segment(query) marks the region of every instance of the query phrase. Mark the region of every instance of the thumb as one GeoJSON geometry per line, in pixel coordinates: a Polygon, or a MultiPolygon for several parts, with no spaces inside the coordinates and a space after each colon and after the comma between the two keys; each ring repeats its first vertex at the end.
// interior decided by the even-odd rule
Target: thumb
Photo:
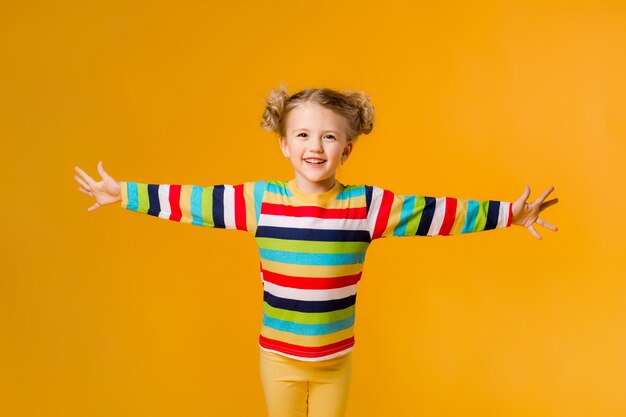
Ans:
{"type": "Polygon", "coordinates": [[[97,170],[103,179],[110,178],[110,176],[106,172],[103,167],[102,161],[99,161],[97,165],[97,170]]]}
{"type": "Polygon", "coordinates": [[[518,204],[524,204],[530,195],[530,187],[527,185],[525,185],[525,187],[524,191],[521,196],[517,199],[515,203],[518,204]]]}

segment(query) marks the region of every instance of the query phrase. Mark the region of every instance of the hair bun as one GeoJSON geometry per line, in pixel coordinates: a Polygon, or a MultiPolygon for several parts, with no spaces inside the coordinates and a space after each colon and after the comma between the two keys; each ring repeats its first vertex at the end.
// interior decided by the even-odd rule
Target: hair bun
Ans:
{"type": "Polygon", "coordinates": [[[280,87],[272,89],[268,98],[264,102],[265,106],[265,110],[262,117],[261,126],[264,130],[275,132],[279,132],[279,124],[284,111],[285,105],[289,97],[286,86],[281,83],[280,87]]]}
{"type": "Polygon", "coordinates": [[[361,91],[348,91],[346,94],[352,102],[354,107],[358,109],[359,115],[360,134],[367,134],[372,131],[374,122],[374,107],[371,102],[371,97],[367,94],[361,91]]]}

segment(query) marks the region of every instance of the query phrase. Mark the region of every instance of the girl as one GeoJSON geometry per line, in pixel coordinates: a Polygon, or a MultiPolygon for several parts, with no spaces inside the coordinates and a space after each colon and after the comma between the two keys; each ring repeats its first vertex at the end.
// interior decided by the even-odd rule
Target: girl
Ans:
{"type": "Polygon", "coordinates": [[[262,181],[204,187],[194,185],[146,184],[113,180],[99,161],[97,169],[103,180],[97,182],[76,166],[79,190],[96,199],[88,211],[120,201],[123,208],[179,222],[209,227],[245,230],[254,236],[259,247],[264,297],[262,326],[259,338],[261,379],[270,417],[339,417],[344,415],[350,381],[356,287],[361,275],[366,250],[373,240],[389,236],[446,235],[476,232],[516,225],[526,227],[535,238],[541,239],[534,226],[535,222],[555,232],[556,227],[537,216],[559,200],[544,201],[553,190],[551,186],[532,203],[525,202],[531,193],[528,185],[516,202],[463,200],[449,197],[437,198],[415,195],[403,196],[375,186],[361,185],[346,186],[335,179],[337,167],[348,159],[360,134],[368,134],[373,128],[374,109],[367,96],[360,92],[340,92],[326,88],[306,89],[290,96],[284,88],[273,90],[267,100],[261,126],[278,134],[281,151],[294,167],[294,179],[287,181],[262,181]]]}

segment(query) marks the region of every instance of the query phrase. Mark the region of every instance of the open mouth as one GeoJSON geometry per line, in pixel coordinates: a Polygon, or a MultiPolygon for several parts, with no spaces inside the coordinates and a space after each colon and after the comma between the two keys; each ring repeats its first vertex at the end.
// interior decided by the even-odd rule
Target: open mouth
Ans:
{"type": "Polygon", "coordinates": [[[307,164],[319,166],[319,165],[323,165],[326,161],[325,159],[313,158],[307,158],[303,160],[307,163],[307,164]]]}

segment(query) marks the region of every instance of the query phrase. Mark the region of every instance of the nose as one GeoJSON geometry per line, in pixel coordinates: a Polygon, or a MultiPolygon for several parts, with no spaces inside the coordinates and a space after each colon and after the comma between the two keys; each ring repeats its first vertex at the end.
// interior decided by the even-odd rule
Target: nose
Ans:
{"type": "Polygon", "coordinates": [[[318,137],[314,137],[309,141],[310,149],[311,151],[316,152],[323,152],[322,140],[323,139],[318,137]]]}

